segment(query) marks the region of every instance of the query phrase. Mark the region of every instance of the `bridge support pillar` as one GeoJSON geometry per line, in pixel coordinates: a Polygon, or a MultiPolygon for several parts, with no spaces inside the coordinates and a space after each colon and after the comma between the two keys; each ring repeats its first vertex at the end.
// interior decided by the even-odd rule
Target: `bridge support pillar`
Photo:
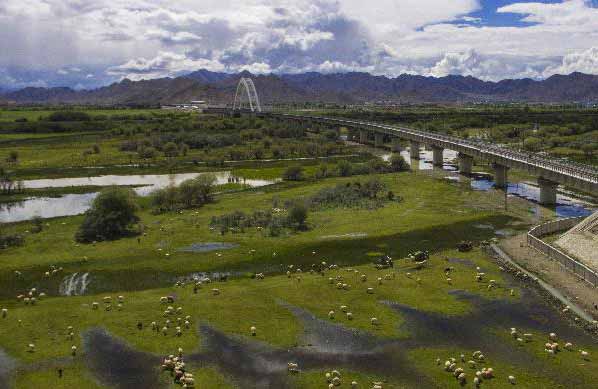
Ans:
{"type": "Polygon", "coordinates": [[[540,198],[539,203],[543,205],[555,205],[557,201],[557,189],[559,184],[555,182],[539,177],[537,181],[540,188],[540,198]]]}
{"type": "Polygon", "coordinates": [[[420,143],[415,141],[411,141],[410,144],[410,155],[411,159],[414,159],[419,160],[420,158],[419,154],[420,152],[420,143]]]}
{"type": "Polygon", "coordinates": [[[442,167],[444,161],[443,157],[443,153],[444,149],[440,147],[436,146],[432,146],[433,156],[433,166],[440,167],[442,167]]]}
{"type": "Polygon", "coordinates": [[[363,130],[360,130],[359,133],[359,143],[364,144],[366,144],[368,139],[368,135],[367,131],[363,130]]]}
{"type": "Polygon", "coordinates": [[[383,146],[384,142],[384,135],[379,133],[375,133],[374,135],[375,139],[374,145],[376,148],[381,147],[383,146]]]}
{"type": "Polygon", "coordinates": [[[494,163],[492,166],[494,170],[494,175],[495,187],[500,188],[507,188],[508,182],[507,177],[508,167],[494,163]]]}
{"type": "Polygon", "coordinates": [[[458,165],[460,174],[469,175],[472,173],[473,163],[473,157],[470,156],[459,152],[458,157],[458,165]]]}
{"type": "Polygon", "coordinates": [[[392,143],[391,150],[398,153],[402,151],[401,150],[400,138],[396,137],[393,137],[392,139],[392,143]]]}

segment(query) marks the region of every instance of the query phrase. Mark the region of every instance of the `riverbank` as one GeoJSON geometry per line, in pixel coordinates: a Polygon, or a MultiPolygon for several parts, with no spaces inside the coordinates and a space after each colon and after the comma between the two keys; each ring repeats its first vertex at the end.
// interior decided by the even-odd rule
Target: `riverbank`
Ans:
{"type": "Polygon", "coordinates": [[[556,261],[552,261],[542,254],[527,245],[527,234],[520,234],[500,241],[500,246],[513,260],[527,270],[537,275],[550,285],[561,291],[564,296],[566,296],[580,306],[585,312],[594,317],[598,317],[598,289],[591,286],[568,271],[562,268],[556,261]]]}

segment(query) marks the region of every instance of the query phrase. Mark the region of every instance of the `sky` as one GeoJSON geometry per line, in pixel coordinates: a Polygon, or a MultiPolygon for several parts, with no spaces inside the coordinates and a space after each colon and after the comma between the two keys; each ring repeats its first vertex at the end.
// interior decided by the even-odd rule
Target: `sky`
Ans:
{"type": "Polygon", "coordinates": [[[0,89],[12,89],[30,86],[70,86],[78,89],[98,87],[127,78],[134,80],[178,76],[200,69],[222,72],[295,73],[314,71],[325,73],[360,71],[393,77],[406,73],[437,77],[455,74],[495,81],[507,78],[546,78],[554,74],[568,74],[576,71],[598,75],[598,0],[540,0],[533,2],[506,0],[155,0],[0,0],[0,89]]]}

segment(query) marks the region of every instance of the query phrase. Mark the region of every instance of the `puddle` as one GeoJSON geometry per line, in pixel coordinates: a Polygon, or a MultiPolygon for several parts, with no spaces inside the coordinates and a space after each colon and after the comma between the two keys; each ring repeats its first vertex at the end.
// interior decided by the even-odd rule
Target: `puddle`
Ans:
{"type": "Polygon", "coordinates": [[[16,367],[17,363],[5,353],[3,349],[0,348],[0,389],[9,389],[9,377],[11,373],[16,367]]]}
{"type": "Polygon", "coordinates": [[[339,239],[364,238],[368,236],[368,234],[366,233],[346,233],[348,234],[332,235],[323,236],[319,239],[339,239]]]}
{"type": "Polygon", "coordinates": [[[74,273],[70,276],[66,276],[62,281],[59,287],[59,294],[62,296],[76,296],[83,295],[87,289],[90,283],[89,274],[88,272],[84,273],[74,273]]]}
{"type": "Polygon", "coordinates": [[[232,243],[216,242],[209,242],[205,243],[194,243],[187,247],[181,248],[177,250],[183,252],[201,253],[214,251],[219,250],[225,250],[235,248],[240,245],[232,243]]]}
{"type": "Polygon", "coordinates": [[[163,387],[159,382],[159,366],[161,362],[161,357],[134,350],[124,343],[108,334],[105,330],[96,328],[86,332],[83,337],[83,343],[87,366],[102,383],[112,387],[125,389],[132,388],[159,389],[163,387]]]}

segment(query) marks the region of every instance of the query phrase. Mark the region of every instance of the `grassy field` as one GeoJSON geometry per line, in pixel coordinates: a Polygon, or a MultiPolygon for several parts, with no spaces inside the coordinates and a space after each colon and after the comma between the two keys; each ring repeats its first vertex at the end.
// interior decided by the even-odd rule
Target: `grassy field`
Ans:
{"type": "MultiPolygon", "coordinates": [[[[495,238],[499,230],[523,231],[543,217],[553,217],[554,211],[544,208],[539,216],[530,212],[530,203],[518,198],[509,198],[507,210],[499,191],[473,191],[467,183],[446,181],[444,172],[406,172],[375,175],[399,200],[382,200],[379,207],[330,206],[310,209],[305,232],[285,229],[280,236],[270,236],[265,229],[253,228],[222,234],[209,226],[213,217],[237,211],[250,212],[284,206],[287,201],[308,198],[325,189],[368,180],[372,175],[315,179],[316,166],[314,162],[257,161],[233,167],[232,174],[246,178],[279,179],[288,165],[302,163],[308,180],[288,181],[253,189],[235,183],[219,186],[214,201],[200,208],[156,214],[147,198],[138,198],[141,235],[88,244],[75,242],[75,235],[85,216],[72,216],[44,220],[41,232],[35,233],[32,221],[2,225],[2,234],[23,234],[25,245],[0,250],[0,309],[7,309],[5,317],[0,317],[0,388],[176,388],[169,373],[159,370],[162,359],[181,350],[198,388],[324,388],[330,384],[325,374],[337,369],[344,389],[355,381],[359,389],[381,384],[383,388],[461,388],[453,374],[444,370],[444,361],[453,357],[468,377],[464,387],[472,387],[476,369],[493,366],[496,378],[483,380],[482,388],[512,388],[507,376],[515,376],[518,388],[593,388],[598,380],[598,348],[594,339],[561,317],[559,308],[544,300],[534,288],[503,271],[487,255],[481,243],[495,238]],[[560,342],[573,341],[572,348],[552,355],[543,350],[549,332],[558,332],[560,342]],[[64,286],[71,277],[90,281],[83,295],[64,296],[64,286]],[[195,253],[187,248],[216,242],[233,244],[230,248],[195,253]],[[32,305],[15,298],[33,289],[46,294],[32,305]],[[408,255],[419,249],[431,253],[426,263],[417,265],[408,255]],[[511,327],[534,336],[531,342],[518,342],[509,333],[511,327]],[[475,370],[465,363],[477,349],[483,350],[486,360],[477,362],[475,370]],[[393,257],[394,267],[380,270],[372,263],[383,256],[393,257]],[[473,251],[459,252],[456,245],[465,239],[474,242],[473,251]],[[211,277],[195,289],[193,277],[211,277]],[[298,363],[299,373],[288,372],[287,363],[298,363]],[[326,262],[324,272],[310,271],[326,262]],[[588,358],[581,358],[581,349],[590,353],[588,358]],[[57,267],[57,273],[44,274],[57,267]]],[[[86,134],[79,140],[61,133],[55,136],[7,137],[4,141],[19,144],[21,177],[36,171],[61,175],[59,168],[84,165],[73,156],[98,142],[102,153],[90,156],[95,164],[119,162],[126,155],[119,150],[120,135],[86,134]]],[[[59,195],[70,190],[95,191],[95,187],[29,191],[22,195],[59,195]]],[[[148,165],[146,172],[158,173],[161,168],[148,165]]]]}

